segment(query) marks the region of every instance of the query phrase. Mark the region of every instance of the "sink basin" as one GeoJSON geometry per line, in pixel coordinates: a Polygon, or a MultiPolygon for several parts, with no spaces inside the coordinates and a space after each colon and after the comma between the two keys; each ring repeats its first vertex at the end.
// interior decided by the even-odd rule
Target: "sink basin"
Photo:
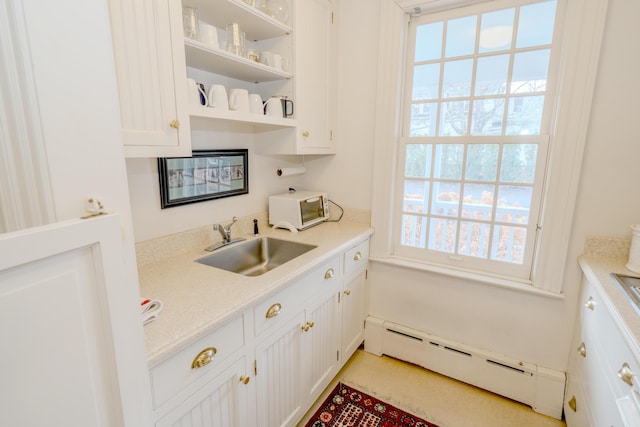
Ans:
{"type": "Polygon", "coordinates": [[[266,237],[262,237],[257,239],[246,241],[229,247],[199,259],[196,262],[247,276],[258,276],[267,272],[315,248],[316,246],[266,237]]]}
{"type": "Polygon", "coordinates": [[[640,312],[640,277],[629,276],[621,274],[611,273],[611,276],[616,279],[618,284],[623,290],[634,307],[639,314],[640,312]]]}

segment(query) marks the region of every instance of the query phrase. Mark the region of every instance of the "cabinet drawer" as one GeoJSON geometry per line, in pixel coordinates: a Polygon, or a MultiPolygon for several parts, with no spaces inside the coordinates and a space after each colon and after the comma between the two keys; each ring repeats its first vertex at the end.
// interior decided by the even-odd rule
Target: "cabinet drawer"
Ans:
{"type": "Polygon", "coordinates": [[[359,268],[366,265],[367,263],[369,252],[369,239],[359,244],[345,252],[344,257],[344,270],[345,274],[347,274],[358,269],[359,268]]]}
{"type": "Polygon", "coordinates": [[[159,365],[151,369],[150,373],[155,409],[160,406],[185,387],[200,378],[215,371],[222,361],[245,344],[244,330],[244,316],[240,316],[194,343],[159,365]],[[208,354],[215,353],[208,364],[205,355],[201,359],[205,365],[194,369],[192,365],[201,352],[211,348],[215,349],[208,354]]]}
{"type": "Polygon", "coordinates": [[[280,325],[286,322],[292,316],[304,309],[304,305],[308,298],[322,295],[326,292],[332,292],[338,289],[330,285],[339,283],[340,273],[340,259],[336,257],[325,263],[308,274],[292,285],[272,296],[263,302],[257,305],[254,310],[255,334],[258,335],[266,330],[280,325]]]}

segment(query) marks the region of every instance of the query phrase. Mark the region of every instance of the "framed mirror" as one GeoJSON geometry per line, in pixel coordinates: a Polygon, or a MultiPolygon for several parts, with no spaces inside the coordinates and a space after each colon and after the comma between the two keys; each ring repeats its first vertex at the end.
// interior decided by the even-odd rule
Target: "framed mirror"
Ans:
{"type": "Polygon", "coordinates": [[[234,150],[199,151],[193,151],[192,157],[170,158],[158,158],[158,166],[161,202],[162,209],[191,203],[244,194],[248,194],[248,149],[236,149],[234,150]]]}

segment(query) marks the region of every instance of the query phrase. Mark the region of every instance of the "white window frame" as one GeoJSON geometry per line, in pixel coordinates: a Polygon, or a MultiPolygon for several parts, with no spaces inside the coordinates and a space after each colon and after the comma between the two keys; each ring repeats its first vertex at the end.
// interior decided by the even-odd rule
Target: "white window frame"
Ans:
{"type": "Polygon", "coordinates": [[[438,10],[478,3],[478,0],[435,0],[425,4],[423,0],[381,0],[377,100],[374,149],[374,167],[372,201],[372,224],[377,231],[372,243],[371,254],[374,262],[384,262],[532,291],[557,294],[562,293],[562,282],[567,255],[582,160],[606,14],[608,0],[558,0],[558,7],[565,2],[564,20],[555,24],[563,30],[560,65],[555,96],[551,102],[556,112],[551,121],[549,132],[550,143],[549,158],[545,175],[545,199],[543,203],[536,252],[530,280],[520,280],[448,268],[443,266],[408,260],[393,253],[394,225],[394,203],[396,196],[396,173],[398,165],[398,142],[402,126],[401,118],[405,47],[410,13],[438,10]]]}

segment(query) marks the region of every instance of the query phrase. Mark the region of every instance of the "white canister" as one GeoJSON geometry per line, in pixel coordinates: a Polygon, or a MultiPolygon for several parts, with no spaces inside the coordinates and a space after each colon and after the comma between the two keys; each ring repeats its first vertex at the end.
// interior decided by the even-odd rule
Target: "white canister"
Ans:
{"type": "Polygon", "coordinates": [[[632,238],[630,250],[628,263],[626,264],[626,268],[631,271],[636,273],[640,273],[640,224],[636,224],[631,226],[632,234],[632,238]]]}

